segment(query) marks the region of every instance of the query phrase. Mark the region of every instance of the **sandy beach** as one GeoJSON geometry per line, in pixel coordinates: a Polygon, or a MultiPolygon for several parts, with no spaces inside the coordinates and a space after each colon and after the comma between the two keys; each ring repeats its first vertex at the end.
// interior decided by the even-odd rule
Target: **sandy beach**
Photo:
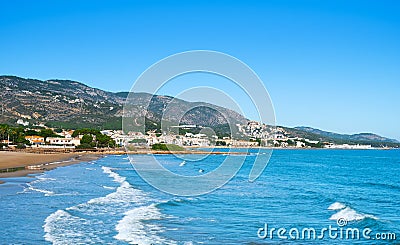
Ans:
{"type": "MultiPolygon", "coordinates": [[[[53,169],[57,167],[70,165],[85,161],[89,161],[97,159],[102,156],[99,154],[71,153],[64,153],[42,154],[19,152],[6,152],[0,151],[0,169],[15,168],[30,166],[43,164],[41,169],[25,169],[12,172],[0,172],[0,178],[14,177],[18,177],[25,176],[32,173],[39,173],[44,171],[53,169]]],[[[0,184],[5,181],[0,180],[0,184]]]]}

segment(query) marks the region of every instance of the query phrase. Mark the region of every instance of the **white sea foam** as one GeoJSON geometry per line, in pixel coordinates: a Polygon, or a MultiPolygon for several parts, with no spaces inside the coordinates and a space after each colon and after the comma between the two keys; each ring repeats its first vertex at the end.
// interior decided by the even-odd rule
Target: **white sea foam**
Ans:
{"type": "Polygon", "coordinates": [[[103,166],[103,172],[120,184],[113,192],[105,196],[94,198],[86,202],[70,207],[65,210],[59,210],[47,217],[44,225],[45,239],[55,244],[104,243],[101,239],[101,233],[109,233],[109,230],[101,230],[104,225],[101,217],[113,216],[114,217],[124,214],[121,220],[117,223],[115,228],[118,233],[114,238],[125,242],[141,244],[176,244],[173,242],[167,241],[158,235],[163,230],[160,226],[151,224],[147,222],[141,222],[144,220],[155,220],[159,219],[163,216],[154,204],[148,206],[149,200],[148,196],[142,191],[131,186],[126,180],[126,178],[121,176],[110,168],[103,166]],[[78,215],[86,218],[81,218],[76,215],[78,215]]]}
{"type": "Polygon", "coordinates": [[[145,193],[139,190],[132,187],[129,183],[125,182],[123,182],[120,186],[116,188],[116,191],[109,194],[103,197],[93,198],[86,203],[90,204],[94,204],[103,205],[112,204],[117,205],[115,204],[128,205],[132,203],[142,204],[145,198],[145,193]]]}
{"type": "Polygon", "coordinates": [[[340,210],[345,208],[346,206],[346,205],[339,202],[334,202],[336,203],[332,203],[328,208],[328,210],[340,210]]]}
{"type": "Polygon", "coordinates": [[[164,231],[160,226],[142,222],[148,220],[157,220],[162,219],[162,215],[159,210],[154,204],[150,204],[152,205],[139,207],[126,212],[124,218],[119,221],[116,227],[118,233],[114,238],[133,244],[141,244],[145,245],[150,244],[178,244],[174,241],[168,241],[157,235],[157,233],[164,231]]]}
{"type": "Polygon", "coordinates": [[[105,189],[111,189],[112,190],[117,188],[103,185],[102,187],[105,189]]]}
{"type": "Polygon", "coordinates": [[[49,190],[41,189],[35,186],[35,184],[50,181],[54,181],[57,179],[46,177],[46,175],[41,175],[36,177],[36,180],[33,181],[29,183],[27,183],[27,187],[23,190],[23,192],[32,191],[39,192],[45,194],[45,196],[55,195],[54,194],[54,192],[49,190]]]}
{"type": "MultiPolygon", "coordinates": [[[[87,204],[99,204],[103,205],[110,204],[120,204],[125,205],[123,204],[129,205],[130,203],[134,203],[141,204],[145,200],[146,194],[140,190],[133,188],[126,180],[126,178],[121,176],[117,173],[113,172],[111,168],[103,166],[103,172],[107,174],[115,180],[113,181],[120,183],[120,187],[117,187],[115,192],[109,194],[103,197],[94,198],[88,201],[87,204]]],[[[109,189],[110,187],[102,186],[105,188],[109,189]]],[[[115,189],[113,186],[111,188],[115,189]]]]}
{"type": "MultiPolygon", "coordinates": [[[[154,220],[161,219],[162,215],[154,203],[148,206],[137,207],[124,213],[124,217],[119,221],[115,229],[119,232],[115,237],[116,239],[135,244],[177,244],[166,240],[157,235],[157,232],[161,232],[163,230],[159,226],[147,223],[141,223],[145,220],[154,220]]],[[[118,203],[122,202],[124,204],[132,202],[136,204],[142,204],[147,200],[147,196],[143,191],[133,188],[126,180],[126,178],[122,177],[117,173],[113,172],[111,168],[103,167],[103,171],[113,178],[117,182],[121,183],[120,187],[117,188],[116,192],[110,194],[104,197],[96,198],[89,201],[88,203],[97,203],[102,204],[112,202],[114,206],[118,203]]]]}
{"type": "Polygon", "coordinates": [[[45,220],[45,224],[43,226],[45,233],[44,237],[46,241],[48,241],[55,245],[62,244],[75,244],[100,243],[102,240],[96,237],[95,233],[87,229],[83,229],[79,224],[83,224],[90,227],[90,221],[72,215],[66,211],[62,210],[57,210],[57,211],[48,216],[45,220]]]}
{"type": "Polygon", "coordinates": [[[38,192],[46,194],[45,195],[45,196],[49,196],[54,194],[54,192],[42,189],[31,187],[30,187],[27,189],[38,192]]]}
{"type": "MultiPolygon", "coordinates": [[[[59,221],[63,221],[63,223],[68,220],[70,222],[74,219],[69,213],[63,210],[57,210],[57,211],[48,216],[45,220],[45,224],[43,226],[45,233],[46,233],[44,237],[46,241],[52,242],[54,244],[61,244],[62,241],[55,234],[66,228],[62,226],[61,226],[59,221]]],[[[68,234],[69,233],[65,234],[67,236],[68,234]]]]}
{"type": "Polygon", "coordinates": [[[68,160],[60,161],[56,161],[47,163],[44,165],[51,165],[65,163],[71,162],[73,159],[69,159],[68,160]]]}
{"type": "Polygon", "coordinates": [[[44,182],[45,181],[55,181],[56,179],[55,178],[51,178],[42,176],[37,176],[36,178],[40,181],[44,182]]]}
{"type": "MultiPolygon", "coordinates": [[[[35,181],[31,183],[27,183],[28,188],[25,188],[23,192],[29,191],[29,190],[42,193],[46,196],[54,195],[54,192],[52,191],[47,190],[34,187],[32,184],[36,182],[35,181]]],[[[43,180],[38,180],[41,181],[43,180]]]]}
{"type": "Polygon", "coordinates": [[[340,210],[329,218],[331,220],[335,220],[344,219],[347,221],[359,221],[368,218],[374,219],[378,219],[378,218],[372,215],[359,212],[339,202],[335,202],[328,207],[329,210],[340,210]]]}
{"type": "Polygon", "coordinates": [[[115,182],[122,183],[126,181],[126,178],[121,176],[118,174],[112,171],[112,168],[104,166],[102,166],[103,172],[107,174],[114,179],[115,182]]]}

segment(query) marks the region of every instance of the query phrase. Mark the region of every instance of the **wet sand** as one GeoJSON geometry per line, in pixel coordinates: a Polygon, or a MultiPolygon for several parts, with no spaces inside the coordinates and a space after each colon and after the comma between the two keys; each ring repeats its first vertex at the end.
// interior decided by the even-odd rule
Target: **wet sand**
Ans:
{"type": "MultiPolygon", "coordinates": [[[[86,161],[90,161],[98,159],[102,155],[98,154],[78,153],[64,153],[42,154],[19,152],[4,152],[0,151],[0,169],[15,168],[24,168],[26,169],[10,172],[0,172],[0,178],[15,177],[20,177],[25,176],[29,174],[42,172],[56,168],[61,166],[65,166],[82,162],[86,161]],[[40,165],[40,169],[27,169],[26,166],[32,166],[34,165],[40,165]]],[[[0,180],[0,184],[5,182],[0,180]]]]}

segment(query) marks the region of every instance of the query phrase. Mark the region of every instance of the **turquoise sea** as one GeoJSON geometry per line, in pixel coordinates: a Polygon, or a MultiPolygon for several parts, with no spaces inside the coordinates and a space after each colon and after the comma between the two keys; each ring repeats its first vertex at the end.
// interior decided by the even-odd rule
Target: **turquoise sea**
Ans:
{"type": "MultiPolygon", "coordinates": [[[[166,194],[156,189],[139,177],[126,156],[112,155],[94,161],[63,167],[34,176],[7,179],[5,184],[0,185],[0,244],[307,244],[400,244],[400,150],[274,150],[268,166],[256,181],[249,183],[248,176],[256,154],[248,155],[242,168],[234,178],[221,188],[208,194],[192,197],[182,197],[166,194]],[[339,229],[356,228],[362,232],[368,228],[370,238],[348,239],[342,237],[331,238],[326,232],[324,237],[307,239],[301,237],[289,238],[289,230],[315,229],[319,236],[321,230],[330,227],[339,229]],[[375,234],[397,234],[396,240],[377,240],[375,234]],[[280,227],[286,229],[286,238],[279,238],[277,231],[280,227]],[[267,227],[268,236],[263,238],[267,227]],[[273,238],[269,235],[274,227],[273,238]],[[339,225],[339,219],[346,222],[339,225]]],[[[226,155],[210,155],[198,161],[186,161],[184,165],[181,158],[173,155],[159,155],[155,157],[169,170],[188,175],[201,175],[199,168],[206,173],[217,167],[226,155]]],[[[134,155],[134,164],[145,164],[149,155],[134,155]]],[[[188,188],[189,184],[176,188],[188,188]]]]}

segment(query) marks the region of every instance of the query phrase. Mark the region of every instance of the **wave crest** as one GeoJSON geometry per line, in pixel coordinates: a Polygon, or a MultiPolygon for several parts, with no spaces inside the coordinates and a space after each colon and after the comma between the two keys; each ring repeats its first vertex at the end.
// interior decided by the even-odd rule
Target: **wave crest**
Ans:
{"type": "Polygon", "coordinates": [[[347,221],[360,221],[365,219],[368,218],[377,220],[378,218],[373,215],[361,213],[362,212],[358,212],[352,208],[344,204],[339,202],[335,202],[328,207],[329,210],[340,210],[329,218],[331,220],[335,220],[344,219],[347,221]]]}
{"type": "Polygon", "coordinates": [[[142,221],[157,220],[163,218],[162,214],[155,204],[147,205],[152,201],[145,192],[130,185],[126,180],[126,178],[113,171],[110,167],[102,166],[103,172],[113,179],[113,181],[119,183],[119,186],[115,188],[113,192],[105,196],[93,198],[86,202],[62,210],[58,210],[46,218],[44,228],[46,240],[54,244],[105,243],[101,237],[101,233],[105,233],[109,234],[109,230],[103,230],[104,226],[103,220],[107,217],[118,217],[123,214],[122,219],[116,222],[115,229],[118,233],[112,238],[134,244],[177,244],[172,241],[168,241],[157,235],[162,231],[162,227],[148,222],[142,221]]]}
{"type": "Polygon", "coordinates": [[[126,212],[124,217],[118,223],[116,227],[118,233],[115,237],[116,239],[131,243],[132,244],[145,244],[143,245],[152,244],[177,244],[173,241],[167,241],[156,234],[163,231],[161,227],[157,225],[148,223],[143,221],[155,220],[159,220],[163,218],[163,216],[160,211],[155,204],[150,204],[152,205],[139,207],[126,212]]]}

